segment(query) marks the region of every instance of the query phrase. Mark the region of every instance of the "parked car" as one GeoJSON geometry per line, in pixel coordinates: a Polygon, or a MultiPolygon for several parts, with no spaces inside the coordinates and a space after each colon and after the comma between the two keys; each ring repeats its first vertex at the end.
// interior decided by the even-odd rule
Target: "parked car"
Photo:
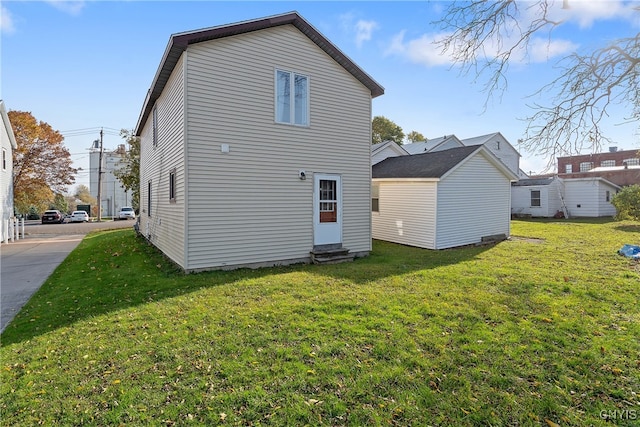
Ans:
{"type": "Polygon", "coordinates": [[[60,223],[60,224],[64,222],[65,217],[60,211],[56,210],[49,210],[45,211],[41,218],[41,222],[42,224],[51,223],[60,223]]]}
{"type": "Polygon", "coordinates": [[[84,211],[74,211],[69,218],[70,223],[71,222],[88,222],[89,220],[89,215],[84,211]]]}
{"type": "Polygon", "coordinates": [[[116,219],[124,220],[131,219],[135,219],[136,217],[134,209],[131,207],[121,207],[117,214],[116,219]]]}

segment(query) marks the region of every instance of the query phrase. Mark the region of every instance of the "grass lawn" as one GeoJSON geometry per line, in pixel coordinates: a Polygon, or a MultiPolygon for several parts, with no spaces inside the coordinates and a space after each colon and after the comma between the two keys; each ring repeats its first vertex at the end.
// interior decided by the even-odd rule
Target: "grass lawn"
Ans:
{"type": "Polygon", "coordinates": [[[625,243],[640,244],[640,223],[600,221],[513,221],[512,240],[489,246],[430,251],[375,241],[371,256],[345,264],[325,266],[308,265],[183,275],[129,229],[89,234],[41,288],[3,333],[0,351],[0,424],[5,425],[270,425],[561,426],[640,425],[640,264],[615,253],[625,243]]]}

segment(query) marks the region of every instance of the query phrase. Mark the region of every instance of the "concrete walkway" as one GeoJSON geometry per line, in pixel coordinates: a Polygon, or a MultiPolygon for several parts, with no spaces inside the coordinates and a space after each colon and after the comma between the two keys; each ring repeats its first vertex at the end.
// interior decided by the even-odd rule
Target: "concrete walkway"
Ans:
{"type": "Polygon", "coordinates": [[[49,236],[41,235],[30,237],[0,246],[0,332],[2,332],[24,305],[68,255],[84,238],[85,234],[77,234],[73,235],[57,235],[49,236]]]}

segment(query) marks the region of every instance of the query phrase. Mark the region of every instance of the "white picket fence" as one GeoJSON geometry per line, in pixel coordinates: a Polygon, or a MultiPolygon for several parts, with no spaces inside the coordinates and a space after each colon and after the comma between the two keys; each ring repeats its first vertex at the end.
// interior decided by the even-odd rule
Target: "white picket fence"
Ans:
{"type": "Polygon", "coordinates": [[[0,242],[5,243],[12,242],[21,238],[24,239],[25,235],[25,222],[24,218],[19,219],[14,217],[9,219],[3,220],[0,229],[0,242]]]}

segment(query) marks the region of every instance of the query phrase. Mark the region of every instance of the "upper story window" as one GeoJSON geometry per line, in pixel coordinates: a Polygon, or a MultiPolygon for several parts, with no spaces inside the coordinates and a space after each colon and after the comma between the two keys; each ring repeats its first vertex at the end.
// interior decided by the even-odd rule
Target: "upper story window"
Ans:
{"type": "Polygon", "coordinates": [[[593,162],[583,162],[581,163],[580,164],[580,172],[586,172],[592,169],[593,169],[593,162]]]}
{"type": "Polygon", "coordinates": [[[276,113],[275,122],[282,123],[305,126],[309,125],[309,80],[307,76],[288,71],[276,70],[275,100],[276,106],[276,113]]]}
{"type": "Polygon", "coordinates": [[[2,151],[2,170],[7,170],[7,150],[3,148],[2,151]]]}
{"type": "Polygon", "coordinates": [[[612,167],[616,166],[616,164],[615,160],[604,160],[602,161],[601,162],[601,167],[612,167]]]}
{"type": "Polygon", "coordinates": [[[572,164],[566,164],[565,167],[565,173],[572,173],[572,164]]]}
{"type": "Polygon", "coordinates": [[[635,166],[640,165],[640,159],[636,158],[632,158],[628,159],[625,159],[624,162],[628,166],[635,166]]]}

